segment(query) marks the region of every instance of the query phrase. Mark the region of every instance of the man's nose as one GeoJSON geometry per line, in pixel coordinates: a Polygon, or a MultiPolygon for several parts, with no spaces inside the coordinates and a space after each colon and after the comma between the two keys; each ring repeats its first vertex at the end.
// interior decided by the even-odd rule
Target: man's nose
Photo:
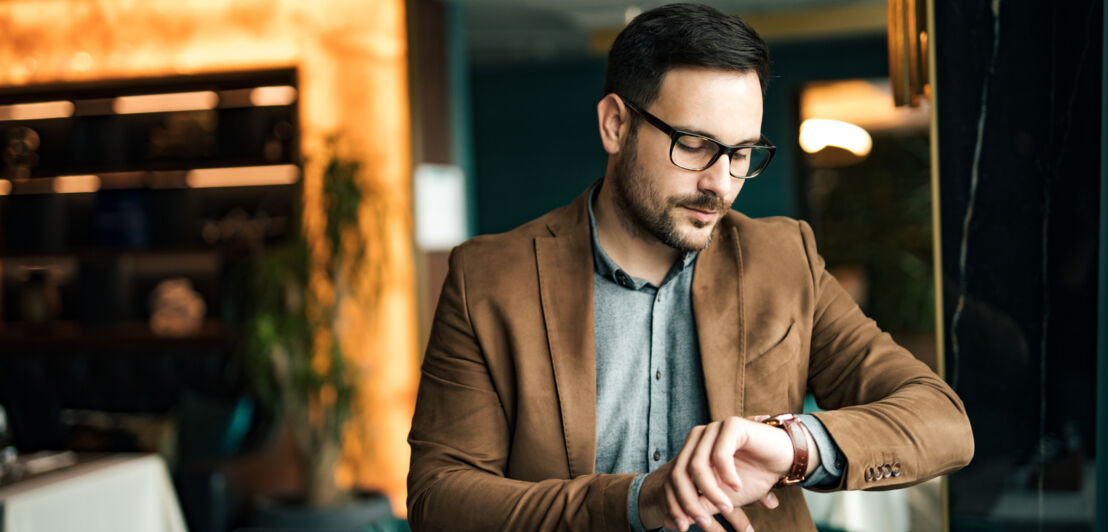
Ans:
{"type": "Polygon", "coordinates": [[[713,164],[701,171],[700,179],[698,185],[700,190],[713,192],[719,197],[727,197],[731,186],[732,178],[730,174],[730,156],[722,153],[713,164]]]}

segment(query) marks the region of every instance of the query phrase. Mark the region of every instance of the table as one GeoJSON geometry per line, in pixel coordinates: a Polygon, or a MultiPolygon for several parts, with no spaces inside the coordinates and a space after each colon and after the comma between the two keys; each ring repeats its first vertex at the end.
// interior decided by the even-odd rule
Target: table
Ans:
{"type": "Polygon", "coordinates": [[[35,476],[0,488],[0,532],[68,532],[72,531],[95,532],[186,532],[186,526],[164,461],[158,455],[139,455],[127,454],[102,457],[61,470],[35,476]]]}
{"type": "Polygon", "coordinates": [[[803,493],[814,521],[819,525],[833,529],[849,532],[908,532],[918,530],[943,530],[942,481],[940,477],[906,488],[881,491],[841,491],[829,493],[819,493],[807,490],[803,493]]]}

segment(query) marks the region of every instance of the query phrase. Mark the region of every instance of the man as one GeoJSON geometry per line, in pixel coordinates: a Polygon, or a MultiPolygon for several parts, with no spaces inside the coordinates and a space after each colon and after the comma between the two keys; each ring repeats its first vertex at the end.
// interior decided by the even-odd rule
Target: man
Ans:
{"type": "Polygon", "coordinates": [[[815,530],[798,485],[827,490],[907,486],[964,466],[973,454],[972,436],[962,403],[948,386],[867,319],[825,269],[807,224],[784,218],[753,220],[729,209],[746,179],[757,175],[771,159],[773,148],[760,133],[769,54],[763,41],[741,21],[704,6],[672,5],[642,13],[621,32],[610,51],[605,93],[597,108],[601,141],[609,156],[605,177],[572,203],[505,234],[478,237],[454,249],[428,346],[410,439],[409,518],[414,530],[617,530],[666,528],[815,530]],[[827,411],[798,418],[777,414],[801,412],[806,391],[827,411]]]}

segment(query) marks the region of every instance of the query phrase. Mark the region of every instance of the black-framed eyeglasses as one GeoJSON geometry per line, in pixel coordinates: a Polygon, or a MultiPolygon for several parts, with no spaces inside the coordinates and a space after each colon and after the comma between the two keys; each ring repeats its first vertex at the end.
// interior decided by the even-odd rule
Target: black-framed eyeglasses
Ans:
{"type": "Polygon", "coordinates": [[[692,171],[701,171],[710,167],[723,155],[727,155],[729,159],[731,176],[740,179],[749,179],[757,176],[766,168],[773,157],[776,148],[763,134],[757,144],[731,146],[706,136],[676,129],[622,96],[621,97],[627,107],[639,114],[649,123],[671,138],[670,155],[671,162],[680,168],[692,171]]]}

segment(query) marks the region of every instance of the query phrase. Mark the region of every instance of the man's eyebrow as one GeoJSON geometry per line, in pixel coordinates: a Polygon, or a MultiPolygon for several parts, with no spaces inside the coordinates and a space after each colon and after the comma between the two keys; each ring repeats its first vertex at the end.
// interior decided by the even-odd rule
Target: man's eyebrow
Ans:
{"type": "MultiPolygon", "coordinates": [[[[715,136],[704,131],[693,128],[689,128],[678,126],[672,126],[677,130],[708,138],[724,144],[728,144],[720,140],[715,136]]],[[[761,140],[761,136],[760,136],[745,139],[731,146],[746,145],[755,145],[761,140]]]]}

